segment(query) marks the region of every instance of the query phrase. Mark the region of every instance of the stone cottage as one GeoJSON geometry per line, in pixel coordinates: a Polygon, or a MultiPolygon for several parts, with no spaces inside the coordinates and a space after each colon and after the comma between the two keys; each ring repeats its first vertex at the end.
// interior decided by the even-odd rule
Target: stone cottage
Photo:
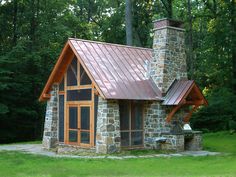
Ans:
{"type": "Polygon", "coordinates": [[[60,151],[67,149],[78,150],[86,150],[98,153],[109,153],[118,152],[124,149],[166,149],[179,151],[188,150],[201,150],[201,132],[193,131],[189,124],[192,113],[200,106],[208,104],[195,82],[187,79],[186,60],[184,38],[184,30],[181,22],[167,19],[154,21],[154,29],[153,49],[136,47],[70,38],[64,47],[40,97],[40,101],[47,101],[45,121],[43,137],[43,146],[45,149],[56,148],[60,151]]]}

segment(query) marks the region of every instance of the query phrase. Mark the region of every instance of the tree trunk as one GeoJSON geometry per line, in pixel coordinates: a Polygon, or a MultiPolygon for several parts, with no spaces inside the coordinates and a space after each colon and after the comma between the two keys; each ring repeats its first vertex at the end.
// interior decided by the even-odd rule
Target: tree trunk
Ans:
{"type": "Polygon", "coordinates": [[[231,0],[231,5],[230,9],[231,7],[230,13],[231,21],[230,19],[231,31],[231,53],[232,61],[233,79],[232,78],[233,84],[232,82],[234,92],[236,95],[236,46],[235,42],[236,44],[236,40],[235,37],[236,39],[235,23],[235,4],[234,0],[231,0]]]}
{"type": "Polygon", "coordinates": [[[35,0],[31,0],[31,5],[30,3],[31,7],[31,12],[30,27],[30,39],[32,43],[31,46],[32,47],[33,42],[34,44],[35,38],[35,30],[36,26],[35,15],[35,0]]]}
{"type": "Polygon", "coordinates": [[[18,8],[18,4],[17,0],[14,0],[13,5],[14,6],[13,13],[13,37],[12,41],[13,45],[16,45],[17,41],[17,18],[18,8]]]}
{"type": "Polygon", "coordinates": [[[188,0],[187,6],[188,12],[188,21],[189,25],[188,38],[188,57],[189,71],[191,80],[193,78],[194,68],[194,61],[195,63],[193,56],[193,36],[192,23],[192,19],[191,4],[190,0],[188,0]]]}
{"type": "Polygon", "coordinates": [[[126,44],[131,46],[133,45],[133,41],[131,40],[133,40],[132,27],[132,21],[131,6],[131,0],[126,0],[125,3],[126,1],[125,8],[125,16],[126,32],[126,44]]]}

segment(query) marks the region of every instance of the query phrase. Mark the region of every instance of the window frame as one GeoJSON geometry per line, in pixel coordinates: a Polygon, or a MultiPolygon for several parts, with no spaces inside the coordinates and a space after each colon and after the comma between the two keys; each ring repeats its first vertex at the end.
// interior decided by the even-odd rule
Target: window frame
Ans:
{"type": "MultiPolygon", "coordinates": [[[[64,142],[58,142],[69,145],[74,145],[80,147],[90,148],[95,146],[95,129],[94,114],[95,116],[94,110],[95,86],[88,73],[86,73],[91,81],[91,84],[87,85],[80,85],[80,67],[84,67],[80,64],[80,62],[75,55],[72,60],[75,59],[77,60],[77,85],[69,86],[67,86],[67,69],[62,79],[58,84],[62,84],[64,85],[64,89],[62,90],[58,90],[58,94],[60,95],[64,95],[64,142]],[[83,89],[91,89],[91,98],[90,100],[86,100],[78,101],[80,100],[72,101],[67,101],[67,91],[70,90],[81,90],[83,89]],[[90,121],[89,119],[90,124],[89,125],[90,129],[88,130],[83,130],[79,128],[81,119],[80,110],[81,107],[89,107],[90,109],[90,121]],[[68,124],[69,122],[69,107],[77,107],[78,113],[78,129],[71,129],[68,124]],[[69,139],[69,131],[71,130],[77,130],[77,142],[70,142],[69,139]],[[80,142],[81,140],[81,132],[89,132],[89,144],[80,142]]],[[[87,71],[84,68],[85,72],[87,71]]]]}

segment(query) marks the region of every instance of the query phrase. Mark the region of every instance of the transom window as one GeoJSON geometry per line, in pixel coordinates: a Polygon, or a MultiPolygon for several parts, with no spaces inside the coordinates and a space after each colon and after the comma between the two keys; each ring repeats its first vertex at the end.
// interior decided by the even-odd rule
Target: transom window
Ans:
{"type": "Polygon", "coordinates": [[[120,118],[121,141],[121,146],[124,147],[138,147],[143,146],[143,112],[142,103],[138,102],[121,101],[119,104],[120,118]]]}

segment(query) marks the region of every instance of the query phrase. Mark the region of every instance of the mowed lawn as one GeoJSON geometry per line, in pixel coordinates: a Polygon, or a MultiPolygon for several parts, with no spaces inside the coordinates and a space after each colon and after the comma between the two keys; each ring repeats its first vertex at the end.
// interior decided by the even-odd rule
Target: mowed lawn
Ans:
{"type": "Polygon", "coordinates": [[[154,176],[176,176],[197,177],[201,176],[218,177],[236,177],[236,134],[231,135],[226,132],[219,133],[204,134],[204,147],[208,150],[225,152],[230,154],[219,155],[217,156],[193,157],[180,157],[144,158],[120,160],[98,159],[94,160],[86,159],[50,158],[52,157],[39,156],[8,151],[0,152],[0,177],[16,176],[19,177],[38,177],[36,176],[51,177],[69,176],[73,177],[78,176],[125,176],[129,177],[134,176],[145,176],[149,177],[154,176]]]}

